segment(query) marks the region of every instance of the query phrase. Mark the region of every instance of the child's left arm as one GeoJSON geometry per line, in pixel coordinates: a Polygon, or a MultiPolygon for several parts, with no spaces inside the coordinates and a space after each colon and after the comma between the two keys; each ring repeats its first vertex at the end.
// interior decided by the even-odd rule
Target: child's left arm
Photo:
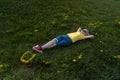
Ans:
{"type": "Polygon", "coordinates": [[[92,38],[94,38],[94,35],[89,35],[84,37],[87,39],[92,38]]]}

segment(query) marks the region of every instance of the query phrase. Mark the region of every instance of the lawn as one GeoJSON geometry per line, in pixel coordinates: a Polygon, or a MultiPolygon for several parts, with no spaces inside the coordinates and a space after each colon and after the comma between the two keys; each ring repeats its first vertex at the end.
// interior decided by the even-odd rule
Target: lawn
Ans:
{"type": "Polygon", "coordinates": [[[120,33],[120,0],[61,0],[63,1],[57,0],[0,0],[0,80],[120,80],[120,33]],[[65,34],[76,31],[80,27],[89,29],[91,34],[95,35],[95,38],[93,39],[79,41],[74,44],[67,46],[61,47],[57,47],[50,49],[45,50],[43,54],[33,52],[38,55],[33,59],[31,63],[25,64],[20,61],[20,58],[25,51],[30,50],[34,45],[38,44],[42,45],[55,37],[60,35],[65,34]],[[42,63],[42,61],[48,61],[52,63],[48,65],[42,63]]]}

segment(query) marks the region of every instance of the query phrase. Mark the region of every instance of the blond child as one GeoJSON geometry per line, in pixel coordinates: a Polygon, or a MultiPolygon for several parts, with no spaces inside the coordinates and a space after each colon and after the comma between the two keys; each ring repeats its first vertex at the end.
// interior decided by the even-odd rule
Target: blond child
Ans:
{"type": "Polygon", "coordinates": [[[67,35],[62,35],[55,38],[45,44],[41,46],[37,45],[32,48],[34,50],[38,52],[41,52],[42,53],[44,49],[52,48],[58,46],[63,46],[71,44],[76,42],[80,40],[92,38],[94,38],[94,35],[90,35],[88,30],[87,29],[77,28],[79,29],[75,32],[66,34],[67,35]]]}

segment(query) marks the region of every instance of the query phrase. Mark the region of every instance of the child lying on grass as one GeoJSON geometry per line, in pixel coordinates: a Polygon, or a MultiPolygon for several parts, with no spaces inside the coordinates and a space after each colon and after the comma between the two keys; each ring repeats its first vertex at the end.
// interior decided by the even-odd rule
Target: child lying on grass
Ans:
{"type": "Polygon", "coordinates": [[[51,48],[58,46],[63,46],[68,45],[72,43],[76,42],[80,40],[92,38],[94,38],[94,35],[90,35],[88,30],[87,29],[77,28],[79,29],[75,32],[66,34],[67,35],[62,35],[55,38],[50,41],[42,46],[37,45],[32,48],[34,50],[38,52],[41,52],[42,53],[44,49],[51,48]]]}

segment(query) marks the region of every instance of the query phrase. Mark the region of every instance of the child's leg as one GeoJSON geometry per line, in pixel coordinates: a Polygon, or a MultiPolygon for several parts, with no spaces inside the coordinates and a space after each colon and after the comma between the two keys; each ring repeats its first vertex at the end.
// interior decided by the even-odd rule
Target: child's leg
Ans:
{"type": "Polygon", "coordinates": [[[57,40],[55,38],[53,39],[47,43],[42,46],[36,45],[35,47],[34,45],[32,49],[38,52],[42,53],[44,49],[55,47],[56,45],[57,40]]]}
{"type": "Polygon", "coordinates": [[[37,45],[33,47],[33,50],[40,52],[41,52],[45,49],[50,48],[52,48],[56,46],[64,46],[72,43],[71,39],[66,35],[61,35],[63,36],[59,36],[53,39],[47,43],[42,46],[37,45]]]}
{"type": "Polygon", "coordinates": [[[55,38],[53,39],[47,43],[40,47],[42,47],[42,49],[52,48],[56,46],[56,44],[57,40],[55,38]]]}

